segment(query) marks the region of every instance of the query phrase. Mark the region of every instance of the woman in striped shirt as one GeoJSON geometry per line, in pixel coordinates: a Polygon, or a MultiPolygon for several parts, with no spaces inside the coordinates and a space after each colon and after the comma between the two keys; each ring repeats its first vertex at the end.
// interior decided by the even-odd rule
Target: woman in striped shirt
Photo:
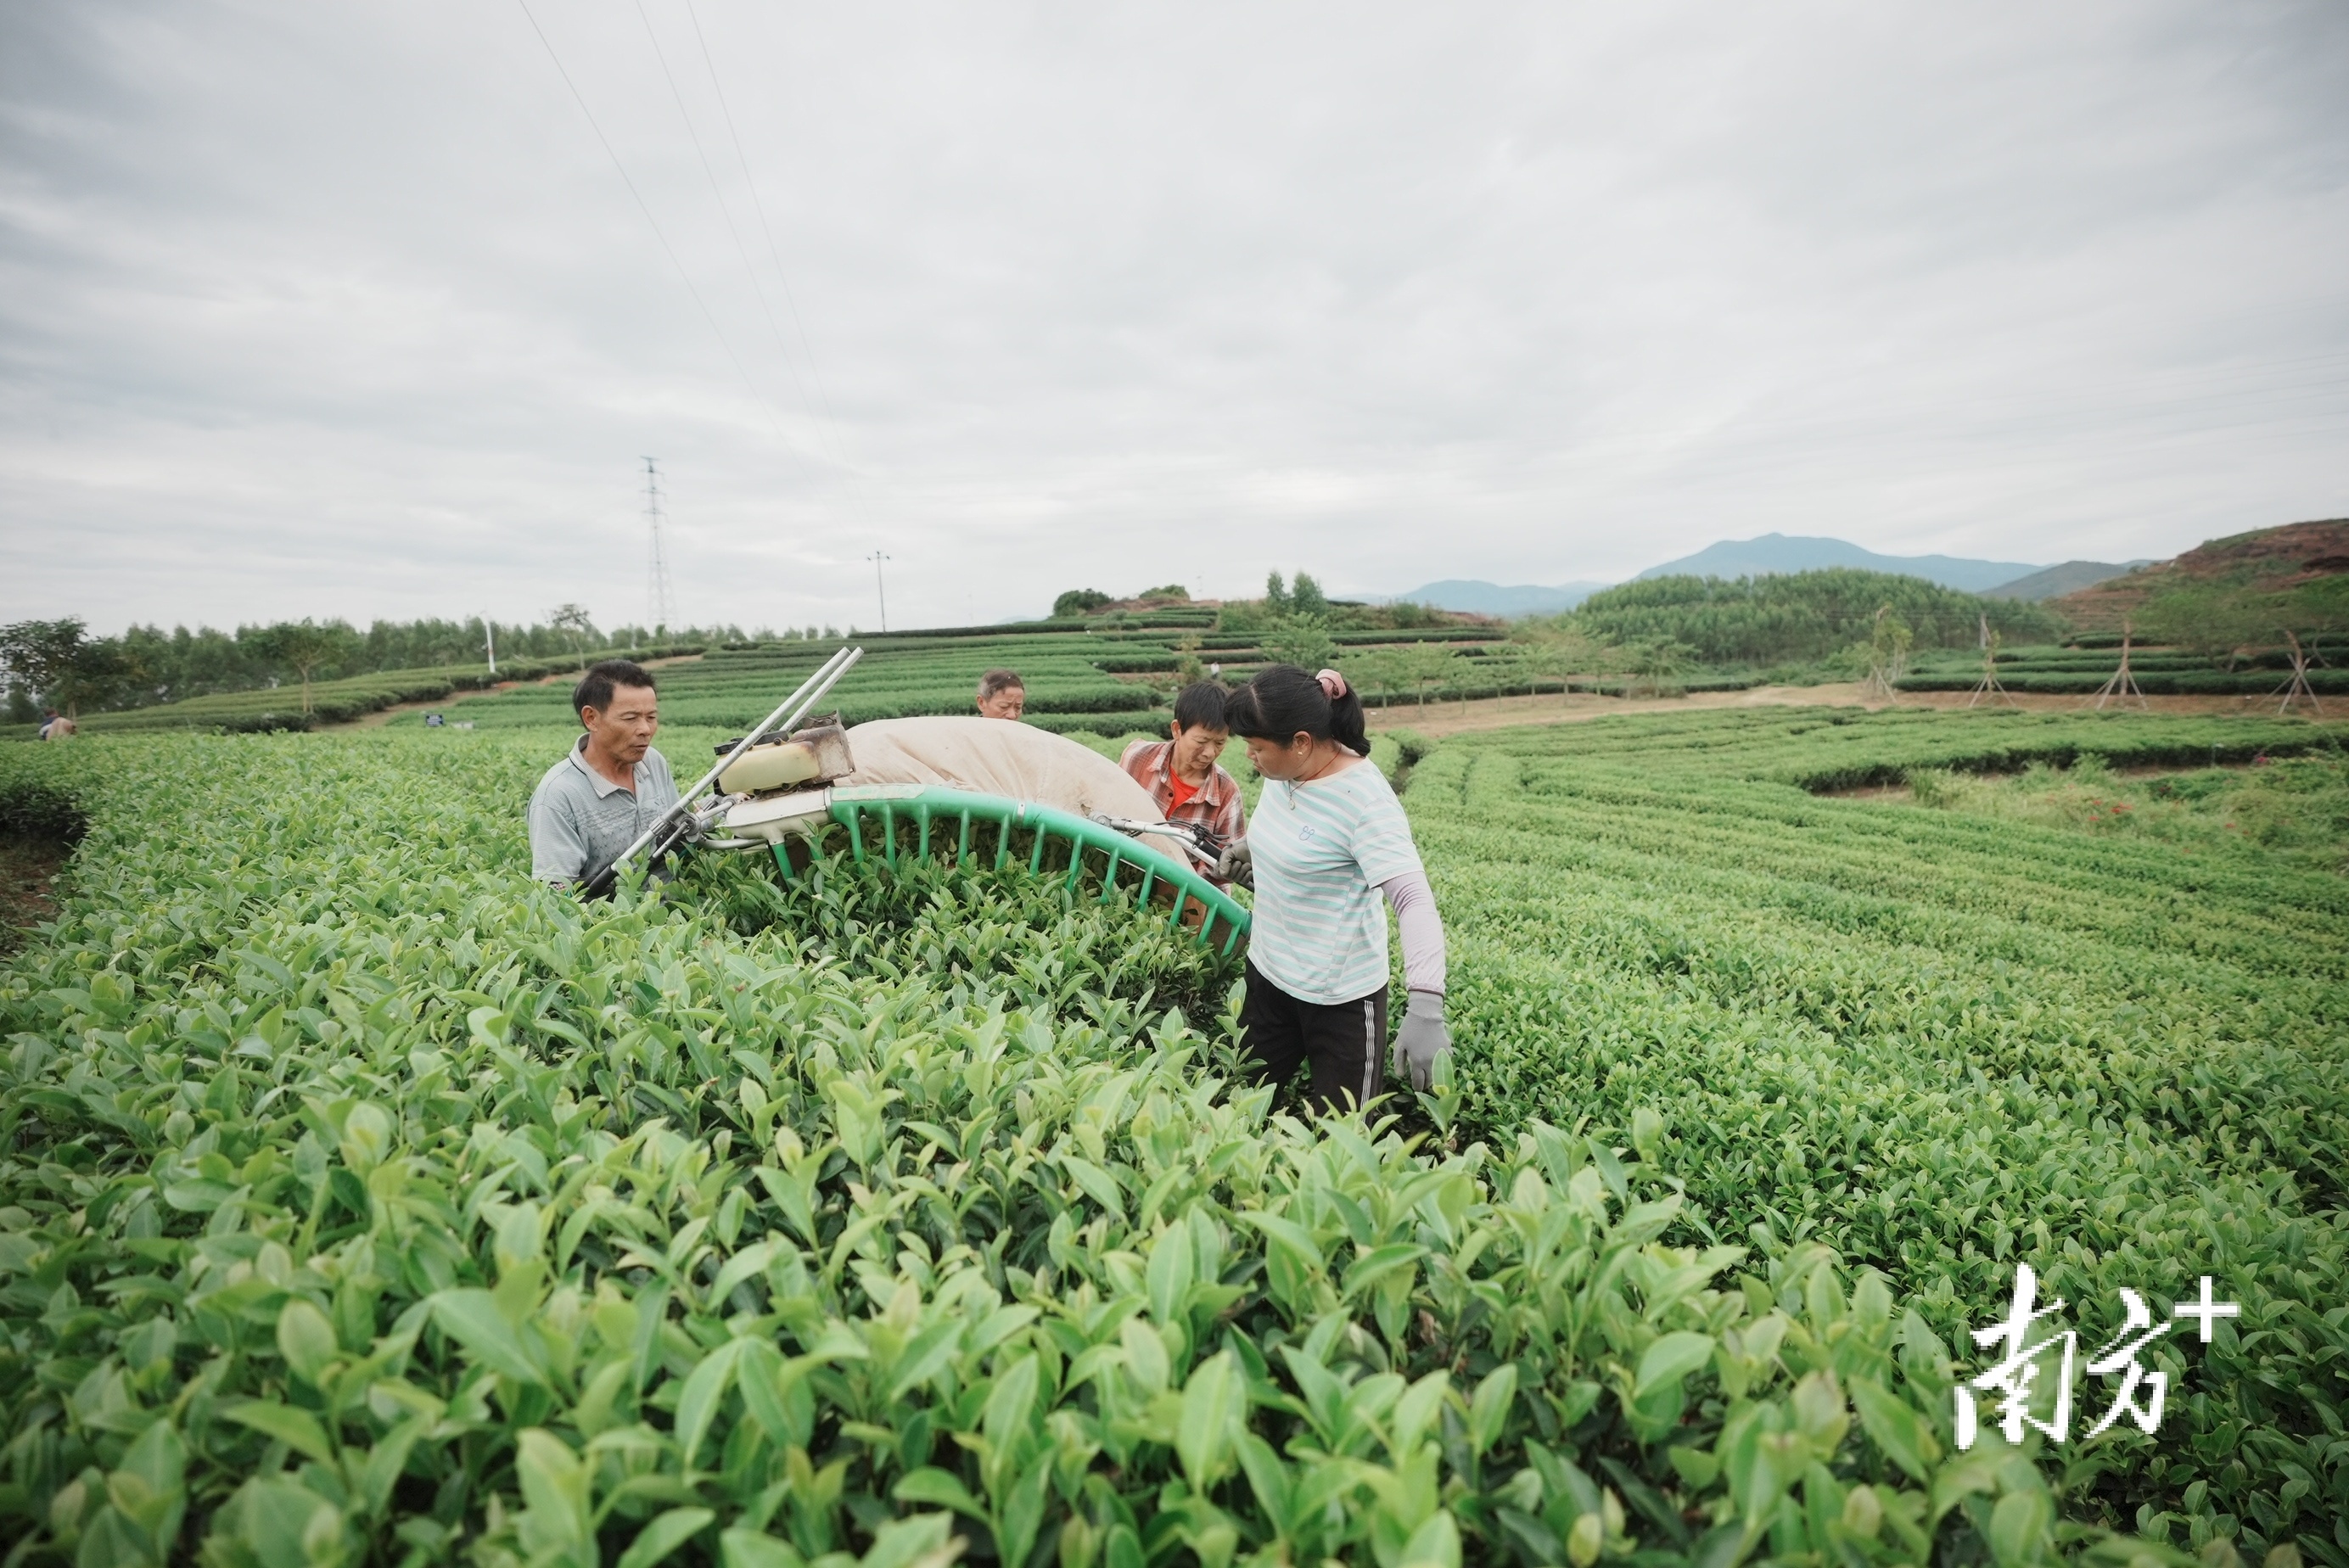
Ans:
{"type": "Polygon", "coordinates": [[[1255,888],[1241,1036],[1264,1080],[1285,1082],[1301,1061],[1310,1064],[1310,1101],[1320,1110],[1364,1105],[1380,1091],[1379,1054],[1385,1037],[1389,948],[1381,896],[1397,913],[1410,1005],[1394,1043],[1392,1068],[1418,1089],[1427,1088],[1436,1058],[1451,1049],[1444,1017],[1445,945],[1441,920],[1403,811],[1381,771],[1369,764],[1362,704],[1335,669],[1309,674],[1284,664],[1263,669],[1227,702],[1226,718],[1266,782],[1245,838],[1228,851],[1218,871],[1255,888]]]}

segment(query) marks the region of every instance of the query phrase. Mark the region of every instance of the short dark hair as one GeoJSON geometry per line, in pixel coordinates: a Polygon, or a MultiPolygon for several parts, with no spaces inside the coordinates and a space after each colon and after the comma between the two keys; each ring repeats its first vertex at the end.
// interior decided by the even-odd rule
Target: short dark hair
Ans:
{"type": "Polygon", "coordinates": [[[978,688],[978,700],[984,701],[1006,690],[1016,688],[1024,691],[1024,681],[1016,671],[999,667],[986,671],[980,678],[978,688]]]}
{"type": "Polygon", "coordinates": [[[1185,731],[1201,726],[1218,730],[1227,730],[1229,727],[1226,710],[1227,690],[1220,682],[1200,681],[1185,686],[1176,696],[1173,711],[1174,726],[1185,731]]]}
{"type": "Polygon", "coordinates": [[[1295,665],[1275,665],[1261,669],[1227,700],[1228,728],[1239,736],[1286,745],[1300,731],[1318,739],[1330,739],[1361,757],[1370,754],[1361,696],[1350,686],[1342,696],[1332,700],[1314,676],[1295,665]]]}
{"type": "Polygon", "coordinates": [[[606,659],[591,665],[574,687],[573,697],[574,711],[582,717],[587,708],[607,709],[613,702],[616,687],[624,686],[655,689],[656,682],[651,674],[635,662],[625,659],[606,659]]]}

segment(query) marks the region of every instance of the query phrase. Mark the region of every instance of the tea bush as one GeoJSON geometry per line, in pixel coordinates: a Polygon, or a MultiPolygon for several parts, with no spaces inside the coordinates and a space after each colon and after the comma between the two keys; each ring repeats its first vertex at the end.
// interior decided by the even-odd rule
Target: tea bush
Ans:
{"type": "Polygon", "coordinates": [[[1092,888],[1073,889],[1058,874],[1030,876],[1023,863],[1005,872],[907,856],[895,875],[876,876],[836,850],[790,882],[779,882],[764,857],[706,855],[688,863],[678,897],[707,904],[743,936],[770,932],[792,944],[804,963],[832,963],[883,982],[1000,975],[1011,978],[1026,1004],[1099,1018],[1112,1002],[1173,1006],[1197,1028],[1215,1025],[1238,978],[1239,964],[1134,906],[1127,887],[1104,910],[1092,888]]]}

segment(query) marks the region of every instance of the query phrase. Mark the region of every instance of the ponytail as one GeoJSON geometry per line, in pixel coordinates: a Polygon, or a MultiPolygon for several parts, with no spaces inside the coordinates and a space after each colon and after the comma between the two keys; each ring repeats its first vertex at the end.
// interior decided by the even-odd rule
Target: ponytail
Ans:
{"type": "Polygon", "coordinates": [[[1333,670],[1326,681],[1292,665],[1273,665],[1259,671],[1227,700],[1226,717],[1230,731],[1242,737],[1288,744],[1298,732],[1333,741],[1359,756],[1367,757],[1370,751],[1364,711],[1359,694],[1333,670]],[[1328,688],[1337,686],[1334,697],[1328,688]]]}

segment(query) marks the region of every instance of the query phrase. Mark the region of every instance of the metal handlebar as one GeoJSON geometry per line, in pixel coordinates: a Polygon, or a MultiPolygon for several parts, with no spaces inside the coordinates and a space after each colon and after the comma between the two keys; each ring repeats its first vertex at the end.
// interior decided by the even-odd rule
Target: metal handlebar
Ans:
{"type": "Polygon", "coordinates": [[[1093,812],[1089,820],[1132,837],[1162,836],[1179,843],[1195,861],[1211,869],[1217,864],[1223,846],[1223,839],[1203,824],[1172,820],[1147,821],[1093,812]]]}
{"type": "Polygon", "coordinates": [[[612,861],[583,880],[582,893],[588,898],[604,896],[616,885],[622,868],[647,845],[666,835],[661,852],[667,852],[682,835],[669,831],[673,824],[731,763],[765,734],[780,727],[788,733],[864,655],[863,647],[839,649],[771,714],[738,743],[612,861]]]}

